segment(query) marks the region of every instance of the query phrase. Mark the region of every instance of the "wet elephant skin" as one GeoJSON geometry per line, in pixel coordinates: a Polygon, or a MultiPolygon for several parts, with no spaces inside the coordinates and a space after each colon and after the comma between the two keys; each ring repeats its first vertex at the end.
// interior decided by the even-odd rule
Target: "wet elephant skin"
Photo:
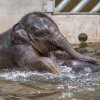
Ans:
{"type": "Polygon", "coordinates": [[[60,32],[58,27],[54,21],[46,15],[40,12],[34,12],[26,15],[16,24],[10,29],[2,34],[0,37],[0,68],[2,69],[15,67],[20,68],[26,67],[32,70],[36,70],[41,72],[43,71],[47,71],[53,73],[60,73],[60,70],[59,65],[56,61],[51,58],[54,58],[50,56],[50,52],[60,50],[65,53],[69,55],[72,59],[76,59],[77,60],[86,62],[93,63],[93,64],[98,63],[94,58],[84,56],[78,53],[73,49],[71,45],[63,36],[60,32]]]}

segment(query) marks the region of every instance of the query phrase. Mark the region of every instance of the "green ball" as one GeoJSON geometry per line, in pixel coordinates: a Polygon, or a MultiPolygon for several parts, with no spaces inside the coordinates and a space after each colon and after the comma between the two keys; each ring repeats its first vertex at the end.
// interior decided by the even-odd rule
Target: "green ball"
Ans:
{"type": "Polygon", "coordinates": [[[86,42],[88,38],[87,34],[83,33],[81,33],[81,35],[80,33],[78,37],[79,41],[84,42],[86,42]]]}

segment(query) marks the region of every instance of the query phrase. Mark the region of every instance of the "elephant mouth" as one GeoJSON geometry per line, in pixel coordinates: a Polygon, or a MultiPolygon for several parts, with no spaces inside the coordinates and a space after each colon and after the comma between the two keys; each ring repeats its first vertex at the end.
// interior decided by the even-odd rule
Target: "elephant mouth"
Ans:
{"type": "Polygon", "coordinates": [[[44,38],[40,39],[32,38],[29,34],[30,44],[34,50],[35,49],[39,54],[45,55],[49,53],[51,51],[55,51],[61,48],[56,47],[58,46],[56,45],[55,45],[51,42],[44,38]]]}
{"type": "Polygon", "coordinates": [[[40,43],[42,44],[34,43],[30,41],[30,43],[33,49],[35,49],[38,53],[43,55],[47,55],[49,52],[58,50],[59,49],[55,46],[48,43],[46,44],[44,44],[40,43]]]}

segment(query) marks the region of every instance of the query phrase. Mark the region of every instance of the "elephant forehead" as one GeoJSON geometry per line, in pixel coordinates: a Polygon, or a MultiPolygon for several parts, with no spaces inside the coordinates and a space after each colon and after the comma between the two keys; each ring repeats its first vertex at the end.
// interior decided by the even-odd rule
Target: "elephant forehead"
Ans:
{"type": "Polygon", "coordinates": [[[58,30],[57,29],[57,28],[55,24],[50,20],[46,18],[39,17],[35,17],[32,21],[32,19],[28,19],[31,21],[28,21],[28,24],[32,27],[36,29],[33,31],[42,32],[40,31],[44,32],[42,31],[46,32],[44,31],[48,32],[53,33],[58,30]]]}
{"type": "Polygon", "coordinates": [[[40,20],[35,20],[34,24],[35,28],[40,29],[48,29],[48,26],[42,18],[38,19],[40,20]]]}

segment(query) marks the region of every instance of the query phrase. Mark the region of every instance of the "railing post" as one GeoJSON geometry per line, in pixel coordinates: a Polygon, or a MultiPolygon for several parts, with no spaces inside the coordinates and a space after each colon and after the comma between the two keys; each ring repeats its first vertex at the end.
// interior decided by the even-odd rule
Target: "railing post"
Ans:
{"type": "Polygon", "coordinates": [[[73,12],[78,12],[87,4],[92,0],[81,0],[78,5],[77,5],[70,11],[73,12]]]}
{"type": "Polygon", "coordinates": [[[71,0],[62,0],[62,2],[55,8],[55,12],[58,12],[62,10],[63,8],[69,4],[71,0]]]}
{"type": "Polygon", "coordinates": [[[100,11],[100,2],[89,12],[91,13],[95,13],[99,11],[100,11]]]}

